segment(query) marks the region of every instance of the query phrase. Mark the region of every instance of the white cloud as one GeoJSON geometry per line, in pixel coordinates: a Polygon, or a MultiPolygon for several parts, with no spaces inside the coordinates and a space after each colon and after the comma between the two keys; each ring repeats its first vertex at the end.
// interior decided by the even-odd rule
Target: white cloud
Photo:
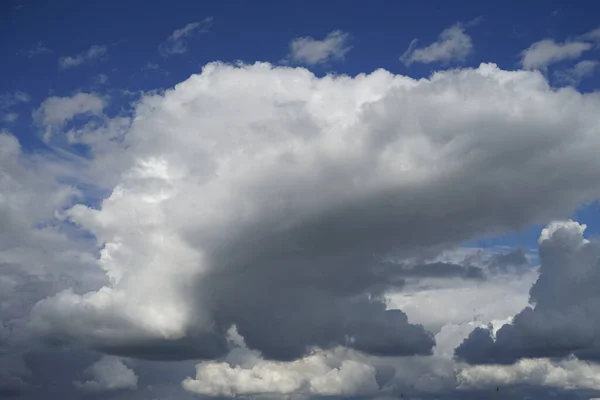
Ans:
{"type": "Polygon", "coordinates": [[[600,390],[600,366],[572,359],[554,361],[547,358],[521,360],[514,364],[506,366],[490,365],[469,366],[462,369],[458,375],[460,389],[470,389],[523,384],[535,386],[554,387],[570,390],[577,389],[589,389],[600,390]]]}
{"type": "Polygon", "coordinates": [[[181,28],[177,29],[168,37],[166,41],[160,44],[158,49],[161,56],[166,57],[173,55],[186,53],[188,50],[187,43],[187,39],[198,33],[203,33],[208,32],[213,23],[213,17],[208,17],[201,21],[190,23],[181,28]]]}
{"type": "Polygon", "coordinates": [[[400,59],[407,66],[415,62],[422,63],[430,63],[439,62],[444,63],[464,61],[473,50],[472,38],[466,33],[463,24],[457,23],[443,31],[439,36],[437,41],[425,47],[417,48],[417,39],[414,39],[400,59]]]}
{"type": "Polygon", "coordinates": [[[138,378],[134,372],[129,368],[117,357],[104,356],[88,368],[85,373],[91,377],[91,380],[81,381],[74,381],[73,385],[80,390],[88,392],[97,392],[117,390],[132,390],[137,388],[138,378]]]}
{"type": "Polygon", "coordinates": [[[100,251],[99,263],[111,282],[101,289],[87,292],[67,291],[39,302],[31,314],[31,328],[56,340],[71,340],[113,352],[125,351],[142,357],[152,350],[160,358],[173,347],[190,356],[218,357],[222,332],[235,323],[251,349],[260,350],[266,358],[294,358],[309,345],[344,345],[374,353],[424,354],[433,344],[419,327],[409,323],[401,313],[386,313],[382,302],[361,300],[395,283],[380,276],[375,257],[392,250],[403,258],[443,249],[479,235],[516,229],[566,214],[584,202],[598,198],[600,102],[597,96],[579,93],[573,89],[553,90],[541,74],[534,71],[503,71],[489,63],[478,68],[446,71],[419,81],[380,70],[368,75],[317,78],[305,69],[256,64],[237,67],[215,63],[165,93],[143,96],[129,125],[119,124],[125,131],[119,143],[103,130],[86,132],[93,156],[89,169],[103,172],[102,182],[112,182],[111,193],[96,209],[80,203],[63,214],[96,237],[100,251]],[[199,350],[198,343],[212,345],[199,350]]]}
{"type": "Polygon", "coordinates": [[[521,62],[522,66],[526,69],[544,69],[550,65],[566,60],[579,58],[586,51],[593,47],[590,43],[578,41],[567,41],[563,43],[558,43],[551,39],[545,39],[534,43],[528,48],[521,52],[522,57],[521,62]]]}
{"type": "Polygon", "coordinates": [[[38,109],[34,111],[33,117],[39,123],[45,126],[49,126],[60,125],[71,120],[78,115],[85,114],[100,115],[106,105],[103,99],[94,94],[84,93],[80,92],[70,97],[50,97],[44,100],[38,109]]]}
{"type": "Polygon", "coordinates": [[[68,122],[79,116],[101,116],[106,104],[106,100],[94,94],[80,92],[70,97],[59,97],[55,96],[45,99],[40,105],[32,114],[34,121],[39,125],[45,128],[43,137],[46,142],[50,140],[54,133],[68,122]]]}
{"type": "Polygon", "coordinates": [[[107,52],[107,46],[99,45],[92,45],[89,49],[74,56],[64,56],[59,58],[58,63],[60,69],[64,70],[72,68],[77,67],[85,63],[100,59],[106,56],[107,52]]]}
{"type": "Polygon", "coordinates": [[[296,62],[310,65],[314,65],[331,61],[342,59],[351,48],[347,43],[349,36],[348,34],[338,30],[330,32],[322,41],[311,37],[299,37],[292,40],[289,45],[290,51],[289,58],[296,62]]]}
{"type": "Polygon", "coordinates": [[[262,359],[257,351],[248,350],[238,332],[230,331],[229,335],[234,336],[237,344],[224,362],[208,361],[197,364],[195,378],[186,378],[182,384],[185,389],[199,395],[218,397],[232,397],[269,394],[282,395],[343,396],[371,396],[379,392],[375,368],[371,365],[329,352],[317,350],[312,354],[301,359],[290,362],[275,362],[262,359]]]}
{"type": "Polygon", "coordinates": [[[565,70],[559,71],[555,73],[556,78],[560,81],[572,85],[576,85],[580,83],[584,79],[592,76],[599,68],[600,62],[596,61],[588,60],[584,60],[579,62],[571,68],[565,70]]]}

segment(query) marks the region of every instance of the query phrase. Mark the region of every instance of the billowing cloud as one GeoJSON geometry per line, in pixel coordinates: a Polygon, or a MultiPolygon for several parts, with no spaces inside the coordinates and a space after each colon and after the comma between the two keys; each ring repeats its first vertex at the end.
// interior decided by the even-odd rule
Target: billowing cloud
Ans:
{"type": "Polygon", "coordinates": [[[188,51],[187,40],[194,35],[201,33],[208,32],[213,22],[213,17],[208,17],[201,21],[190,23],[181,28],[177,29],[168,37],[166,41],[160,44],[158,49],[160,56],[167,57],[173,55],[186,53],[188,51]]]}
{"type": "Polygon", "coordinates": [[[418,39],[414,39],[400,59],[407,66],[415,62],[428,64],[436,62],[447,63],[464,61],[468,55],[472,53],[473,47],[471,37],[466,33],[463,24],[457,23],[452,26],[442,31],[438,38],[438,40],[424,47],[417,48],[418,39]]]}
{"type": "Polygon", "coordinates": [[[290,362],[267,361],[261,358],[259,352],[248,350],[242,337],[233,329],[228,335],[230,341],[234,341],[234,347],[226,359],[220,362],[208,361],[197,365],[195,378],[188,378],[182,382],[185,389],[196,394],[215,397],[231,397],[268,394],[285,395],[297,394],[323,396],[371,396],[377,394],[380,390],[377,380],[375,368],[371,365],[342,357],[332,352],[317,351],[300,359],[290,362]]]}
{"type": "Polygon", "coordinates": [[[591,43],[580,41],[567,41],[563,43],[556,42],[551,39],[545,39],[534,43],[528,48],[521,52],[521,64],[526,69],[543,69],[550,65],[566,60],[575,59],[579,58],[586,51],[592,48],[591,43]]]}
{"type": "MultiPolygon", "coordinates": [[[[217,358],[227,353],[226,332],[234,324],[250,349],[258,351],[268,360],[290,361],[305,356],[315,345],[325,350],[343,346],[372,355],[405,356],[430,354],[435,340],[422,326],[413,324],[402,311],[387,309],[385,293],[403,288],[404,279],[391,279],[389,261],[425,257],[478,235],[517,229],[571,212],[575,207],[600,195],[596,183],[600,165],[597,155],[600,100],[594,95],[581,94],[572,89],[553,90],[539,72],[503,71],[489,63],[478,68],[441,72],[421,81],[379,70],[369,75],[318,78],[303,68],[281,68],[262,63],[237,67],[215,63],[165,93],[143,96],[120,140],[100,145],[111,137],[101,130],[82,132],[79,137],[91,146],[92,159],[81,173],[103,170],[105,182],[113,182],[112,193],[95,208],[80,203],[60,214],[97,238],[101,266],[111,283],[87,293],[70,289],[36,303],[29,326],[52,343],[80,343],[111,353],[156,359],[217,358]]],[[[406,264],[395,261],[398,271],[406,264]]]]}
{"type": "Polygon", "coordinates": [[[596,239],[589,240],[584,238],[585,226],[573,221],[553,222],[542,231],[539,241],[540,247],[540,277],[531,288],[530,293],[531,306],[525,308],[515,316],[511,323],[504,325],[494,334],[483,328],[475,330],[456,350],[456,355],[470,363],[513,363],[522,358],[551,357],[566,357],[572,354],[583,360],[598,360],[600,355],[597,332],[600,325],[600,314],[595,311],[600,300],[595,288],[600,280],[597,267],[600,254],[600,242],[596,239]]]}
{"type": "Polygon", "coordinates": [[[92,45],[89,49],[78,54],[73,56],[66,56],[60,57],[58,61],[58,65],[61,70],[64,70],[72,68],[77,67],[85,63],[90,62],[101,59],[106,56],[108,50],[107,46],[101,45],[92,45]]]}
{"type": "Polygon", "coordinates": [[[119,358],[108,356],[104,356],[93,364],[85,371],[84,375],[88,375],[91,379],[83,381],[74,381],[73,385],[77,388],[85,392],[90,392],[94,393],[98,392],[118,390],[129,390],[136,389],[137,385],[138,379],[133,370],[129,369],[119,358]]]}
{"type": "Polygon", "coordinates": [[[348,33],[337,30],[329,33],[324,39],[320,40],[310,37],[299,37],[292,40],[289,45],[290,50],[289,59],[295,62],[310,65],[314,65],[342,59],[351,48],[347,43],[349,38],[348,33]]]}
{"type": "Polygon", "coordinates": [[[543,359],[533,359],[521,360],[514,365],[496,366],[483,365],[473,366],[462,369],[458,375],[459,387],[464,389],[487,388],[495,386],[524,385],[565,388],[569,390],[578,389],[589,389],[600,390],[600,366],[579,361],[573,358],[560,361],[554,361],[542,358],[543,359]]]}

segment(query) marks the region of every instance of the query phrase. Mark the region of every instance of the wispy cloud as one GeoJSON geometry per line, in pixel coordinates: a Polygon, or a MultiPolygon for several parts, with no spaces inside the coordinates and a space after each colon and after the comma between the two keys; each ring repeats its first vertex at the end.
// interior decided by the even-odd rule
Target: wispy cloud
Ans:
{"type": "Polygon", "coordinates": [[[288,58],[296,62],[312,65],[323,63],[330,61],[342,59],[351,48],[347,43],[349,36],[348,34],[339,30],[330,32],[323,40],[314,39],[313,37],[301,37],[293,39],[289,44],[290,52],[288,58]]]}
{"type": "Polygon", "coordinates": [[[93,77],[93,80],[94,84],[99,85],[103,85],[107,83],[108,83],[108,76],[105,74],[101,73],[93,77]]]}
{"type": "MultiPolygon", "coordinates": [[[[418,39],[414,39],[410,44],[408,48],[400,58],[403,63],[408,66],[415,62],[427,64],[437,62],[448,63],[452,61],[464,61],[469,54],[473,51],[473,46],[471,38],[465,31],[465,26],[461,23],[457,23],[452,26],[442,31],[437,40],[425,47],[417,48],[418,39]]],[[[479,22],[482,18],[478,18],[467,25],[473,25],[479,22]]]]}
{"type": "Polygon", "coordinates": [[[74,56],[64,56],[59,59],[58,64],[60,69],[65,70],[70,68],[77,67],[85,63],[100,59],[106,55],[107,51],[107,46],[99,45],[92,45],[89,49],[74,56]]]}
{"type": "Polygon", "coordinates": [[[528,48],[521,52],[521,63],[524,69],[544,69],[550,65],[566,60],[579,58],[583,53],[593,47],[590,43],[579,41],[567,41],[562,43],[556,42],[551,39],[545,39],[534,43],[528,48]]]}
{"type": "Polygon", "coordinates": [[[589,31],[580,37],[581,40],[594,41],[600,42],[600,27],[597,28],[589,31]]]}
{"type": "Polygon", "coordinates": [[[12,112],[14,113],[9,113],[4,115],[2,118],[5,123],[12,123],[14,122],[18,119],[19,115],[19,114],[12,112]]]}
{"type": "Polygon", "coordinates": [[[585,60],[579,62],[571,68],[564,70],[555,72],[555,76],[560,82],[565,83],[571,85],[575,85],[579,84],[582,80],[591,76],[598,70],[600,66],[600,62],[596,61],[589,60],[585,60]]]}
{"type": "Polygon", "coordinates": [[[7,93],[0,95],[0,111],[5,110],[14,106],[20,103],[28,103],[31,99],[29,94],[25,92],[21,91],[16,91],[12,93],[7,93]]]}
{"type": "Polygon", "coordinates": [[[187,43],[187,39],[198,33],[208,32],[213,22],[213,17],[208,17],[201,21],[190,23],[181,28],[177,29],[168,37],[166,41],[160,44],[158,50],[160,55],[164,57],[168,57],[172,55],[186,53],[188,50],[187,43]]]}
{"type": "Polygon", "coordinates": [[[24,55],[29,58],[31,58],[38,55],[49,54],[53,53],[53,51],[42,42],[38,42],[35,46],[35,47],[28,49],[22,49],[19,53],[20,55],[24,55]]]}

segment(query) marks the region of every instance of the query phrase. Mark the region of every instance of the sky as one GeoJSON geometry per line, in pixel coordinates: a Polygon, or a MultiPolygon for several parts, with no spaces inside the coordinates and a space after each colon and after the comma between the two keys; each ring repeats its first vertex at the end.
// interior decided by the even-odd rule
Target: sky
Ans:
{"type": "Polygon", "coordinates": [[[481,399],[600,399],[600,157],[600,6],[592,1],[533,1],[517,6],[495,2],[291,1],[41,1],[7,0],[0,3],[0,335],[0,398],[39,399],[183,400],[188,399],[481,399]]]}

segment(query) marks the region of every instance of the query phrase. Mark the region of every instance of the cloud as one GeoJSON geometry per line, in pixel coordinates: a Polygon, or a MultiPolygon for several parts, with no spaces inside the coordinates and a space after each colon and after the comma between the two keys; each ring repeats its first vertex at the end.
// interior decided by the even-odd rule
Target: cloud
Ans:
{"type": "Polygon", "coordinates": [[[338,30],[330,32],[322,41],[311,37],[299,37],[292,40],[289,45],[290,53],[288,57],[295,62],[310,65],[314,65],[342,59],[351,48],[347,43],[349,38],[348,34],[338,30]]]}
{"type": "Polygon", "coordinates": [[[58,97],[54,96],[46,99],[41,103],[40,107],[33,112],[33,119],[39,124],[47,128],[52,128],[59,127],[69,121],[80,115],[100,115],[106,105],[106,101],[100,97],[94,94],[84,93],[80,92],[70,97],[58,97]]]}
{"type": "Polygon", "coordinates": [[[16,121],[18,119],[19,115],[20,114],[14,113],[8,113],[3,116],[3,121],[7,123],[12,123],[16,121]]]}
{"type": "Polygon", "coordinates": [[[21,50],[19,53],[28,57],[29,58],[31,58],[38,55],[49,54],[53,53],[53,51],[49,48],[42,42],[38,42],[35,47],[32,48],[27,50],[21,50]]]}
{"type": "Polygon", "coordinates": [[[82,391],[95,393],[98,392],[118,390],[132,390],[137,388],[138,378],[132,369],[128,368],[119,358],[108,356],[103,356],[102,358],[90,366],[85,372],[92,379],[84,381],[74,381],[73,385],[82,391]]]}
{"type": "Polygon", "coordinates": [[[371,396],[377,394],[380,389],[377,381],[375,368],[371,365],[342,357],[332,352],[317,351],[301,359],[290,362],[276,362],[263,360],[258,352],[247,349],[242,337],[234,330],[228,333],[230,341],[237,341],[225,361],[218,362],[212,361],[203,362],[197,365],[195,378],[187,378],[182,382],[184,389],[199,395],[215,397],[232,397],[270,394],[281,395],[340,396],[371,396]]]}
{"type": "Polygon", "coordinates": [[[571,68],[565,70],[559,71],[555,73],[556,78],[561,82],[572,85],[576,85],[580,83],[584,79],[593,75],[597,71],[600,64],[598,61],[585,60],[579,62],[571,68]]]}
{"type": "Polygon", "coordinates": [[[595,289],[600,278],[596,267],[600,251],[600,243],[597,239],[589,240],[584,238],[585,225],[570,220],[551,223],[542,232],[539,240],[541,265],[539,278],[530,289],[530,305],[514,316],[511,323],[505,324],[494,334],[485,329],[476,329],[456,350],[457,356],[472,364],[495,363],[513,363],[523,358],[552,357],[566,357],[572,354],[583,360],[599,360],[600,351],[597,346],[598,338],[596,333],[600,324],[599,315],[594,311],[600,301],[595,289]]]}
{"type": "Polygon", "coordinates": [[[160,44],[158,49],[160,56],[167,57],[173,55],[186,53],[188,51],[187,44],[187,39],[199,33],[203,33],[208,32],[213,23],[213,17],[208,17],[201,21],[190,23],[181,28],[177,29],[168,37],[166,41],[160,44]]]}
{"type": "Polygon", "coordinates": [[[582,41],[583,40],[592,41],[596,41],[596,42],[600,41],[600,27],[597,28],[589,31],[585,34],[581,36],[582,41]]]}
{"type": "Polygon", "coordinates": [[[415,62],[427,64],[437,62],[446,63],[464,61],[468,55],[472,53],[473,47],[471,37],[465,31],[464,27],[461,23],[457,23],[452,26],[444,30],[439,36],[437,41],[425,47],[416,48],[418,40],[414,39],[400,59],[404,64],[408,66],[415,62]]]}
{"type": "Polygon", "coordinates": [[[105,74],[99,74],[93,77],[93,79],[94,83],[97,85],[105,85],[108,81],[109,80],[107,75],[105,74]]]}
{"type": "Polygon", "coordinates": [[[389,273],[388,260],[426,259],[475,236],[513,230],[568,214],[580,204],[600,197],[596,183],[600,165],[597,155],[600,99],[568,88],[554,91],[540,73],[533,71],[504,71],[489,63],[476,68],[441,72],[419,81],[380,70],[367,75],[318,78],[305,69],[278,67],[263,63],[235,66],[213,63],[170,90],[141,97],[129,124],[116,124],[124,130],[111,136],[109,127],[84,132],[92,158],[77,172],[97,177],[112,193],[92,207],[82,202],[59,214],[97,239],[98,262],[110,283],[89,292],[66,290],[35,304],[28,327],[51,343],[76,343],[114,354],[155,359],[218,358],[227,353],[226,332],[234,324],[250,349],[260,351],[265,360],[290,361],[306,356],[314,346],[327,350],[341,346],[376,356],[409,356],[430,354],[434,345],[432,335],[401,311],[388,309],[385,294],[402,288],[406,282],[389,273]]]}
{"type": "Polygon", "coordinates": [[[64,70],[72,68],[77,67],[85,63],[91,62],[105,57],[107,53],[107,46],[101,45],[92,45],[89,49],[74,56],[64,56],[59,58],[58,63],[60,69],[64,70]]]}
{"type": "MultiPolygon", "coordinates": [[[[36,110],[33,111],[32,117],[37,125],[44,128],[43,138],[47,143],[55,133],[65,126],[65,124],[79,117],[101,116],[103,111],[107,104],[106,100],[94,94],[80,92],[70,97],[59,97],[55,96],[45,99],[36,110]]],[[[70,138],[70,132],[65,135],[66,138],[70,138]]]]}
{"type": "Polygon", "coordinates": [[[15,106],[21,103],[26,103],[30,101],[30,96],[28,93],[20,91],[16,91],[13,93],[7,93],[0,95],[0,110],[6,110],[15,106]]]}
{"type": "Polygon", "coordinates": [[[545,39],[534,43],[528,48],[521,52],[521,64],[526,69],[544,69],[550,65],[566,60],[575,59],[579,58],[586,51],[593,47],[590,43],[579,41],[567,41],[562,43],[558,43],[551,39],[545,39]]]}
{"type": "Polygon", "coordinates": [[[487,388],[495,386],[504,387],[508,385],[521,385],[525,384],[534,386],[555,387],[571,390],[576,389],[591,389],[600,390],[600,381],[598,377],[600,372],[600,366],[579,361],[573,357],[564,361],[543,359],[536,359],[520,360],[516,364],[508,366],[493,366],[483,365],[473,366],[462,369],[458,375],[459,387],[463,388],[487,388]]]}
{"type": "Polygon", "coordinates": [[[11,109],[18,106],[29,102],[31,98],[29,94],[25,92],[21,91],[16,91],[12,93],[7,93],[0,95],[0,115],[2,115],[2,121],[7,123],[11,123],[15,122],[18,118],[19,114],[15,112],[11,112],[11,109]]]}

